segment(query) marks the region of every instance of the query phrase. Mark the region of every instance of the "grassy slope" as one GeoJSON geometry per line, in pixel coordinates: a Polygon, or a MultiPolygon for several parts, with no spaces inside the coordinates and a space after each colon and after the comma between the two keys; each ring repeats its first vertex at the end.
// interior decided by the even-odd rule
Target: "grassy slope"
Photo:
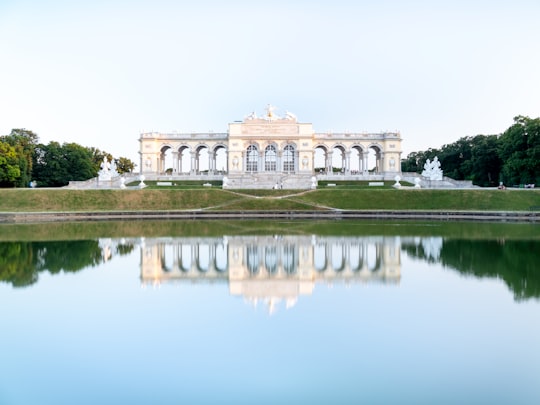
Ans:
{"type": "Polygon", "coordinates": [[[9,189],[0,189],[0,212],[65,211],[92,211],[171,210],[186,210],[201,209],[224,210],[312,210],[327,207],[351,210],[490,210],[527,211],[533,206],[540,206],[540,190],[405,190],[383,189],[376,190],[352,189],[323,189],[306,192],[298,192],[283,190],[272,192],[268,190],[235,193],[218,189],[171,190],[162,189],[156,190],[123,190],[9,189]]]}

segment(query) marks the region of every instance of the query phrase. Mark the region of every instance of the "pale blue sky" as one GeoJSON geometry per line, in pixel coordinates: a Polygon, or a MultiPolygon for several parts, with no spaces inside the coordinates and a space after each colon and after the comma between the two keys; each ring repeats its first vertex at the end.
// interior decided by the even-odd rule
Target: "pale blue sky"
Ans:
{"type": "Polygon", "coordinates": [[[365,131],[398,130],[402,132],[404,153],[438,147],[467,135],[503,133],[516,115],[540,116],[540,23],[540,3],[536,1],[317,1],[126,1],[7,1],[0,2],[0,134],[8,134],[12,128],[23,127],[35,131],[42,141],[74,142],[108,151],[117,157],[126,156],[138,163],[138,138],[140,131],[225,132],[229,123],[255,111],[261,113],[268,102],[278,107],[278,112],[291,111],[303,122],[312,122],[316,131],[365,131]]]}

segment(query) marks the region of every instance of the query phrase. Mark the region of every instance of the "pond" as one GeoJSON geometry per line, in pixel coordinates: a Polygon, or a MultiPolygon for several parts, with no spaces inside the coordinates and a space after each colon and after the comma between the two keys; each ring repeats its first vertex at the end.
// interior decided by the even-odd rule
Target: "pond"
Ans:
{"type": "Polygon", "coordinates": [[[353,221],[131,221],[10,225],[0,225],[0,315],[1,333],[0,404],[34,404],[323,403],[368,403],[453,404],[457,403],[540,404],[540,228],[535,224],[353,221]]]}

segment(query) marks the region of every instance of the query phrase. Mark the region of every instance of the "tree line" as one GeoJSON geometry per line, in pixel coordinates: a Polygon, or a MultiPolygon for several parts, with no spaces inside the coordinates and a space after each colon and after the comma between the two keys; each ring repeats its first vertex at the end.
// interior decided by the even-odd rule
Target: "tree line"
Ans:
{"type": "Polygon", "coordinates": [[[431,160],[437,155],[445,175],[456,180],[470,180],[475,184],[481,186],[497,186],[500,182],[510,186],[529,184],[540,184],[540,118],[533,119],[523,116],[514,117],[514,123],[504,133],[497,135],[480,135],[464,137],[451,144],[444,145],[439,149],[430,149],[423,151],[410,153],[407,158],[402,160],[402,171],[421,173],[427,158],[431,160]]]}
{"type": "Polygon", "coordinates": [[[96,177],[104,158],[111,162],[114,158],[119,174],[132,172],[135,165],[130,159],[123,157],[115,159],[111,154],[93,147],[87,147],[74,143],[60,143],[52,141],[47,144],[40,143],[39,138],[34,132],[24,129],[13,129],[9,135],[0,136],[0,187],[28,187],[31,183],[41,187],[59,187],[67,185],[71,181],[83,181],[96,177]]]}

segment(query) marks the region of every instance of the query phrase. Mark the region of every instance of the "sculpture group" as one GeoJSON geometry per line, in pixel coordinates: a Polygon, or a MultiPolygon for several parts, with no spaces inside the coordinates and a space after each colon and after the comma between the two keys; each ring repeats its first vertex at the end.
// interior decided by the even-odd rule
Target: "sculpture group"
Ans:
{"type": "Polygon", "coordinates": [[[443,172],[441,168],[441,165],[439,161],[437,156],[435,156],[432,162],[429,158],[424,165],[424,171],[420,174],[430,180],[434,180],[439,181],[443,180],[443,172]]]}
{"type": "Polygon", "coordinates": [[[110,163],[105,156],[100,166],[101,168],[99,172],[98,173],[98,180],[102,181],[106,181],[111,180],[119,175],[116,164],[115,160],[113,158],[110,163]]]}

